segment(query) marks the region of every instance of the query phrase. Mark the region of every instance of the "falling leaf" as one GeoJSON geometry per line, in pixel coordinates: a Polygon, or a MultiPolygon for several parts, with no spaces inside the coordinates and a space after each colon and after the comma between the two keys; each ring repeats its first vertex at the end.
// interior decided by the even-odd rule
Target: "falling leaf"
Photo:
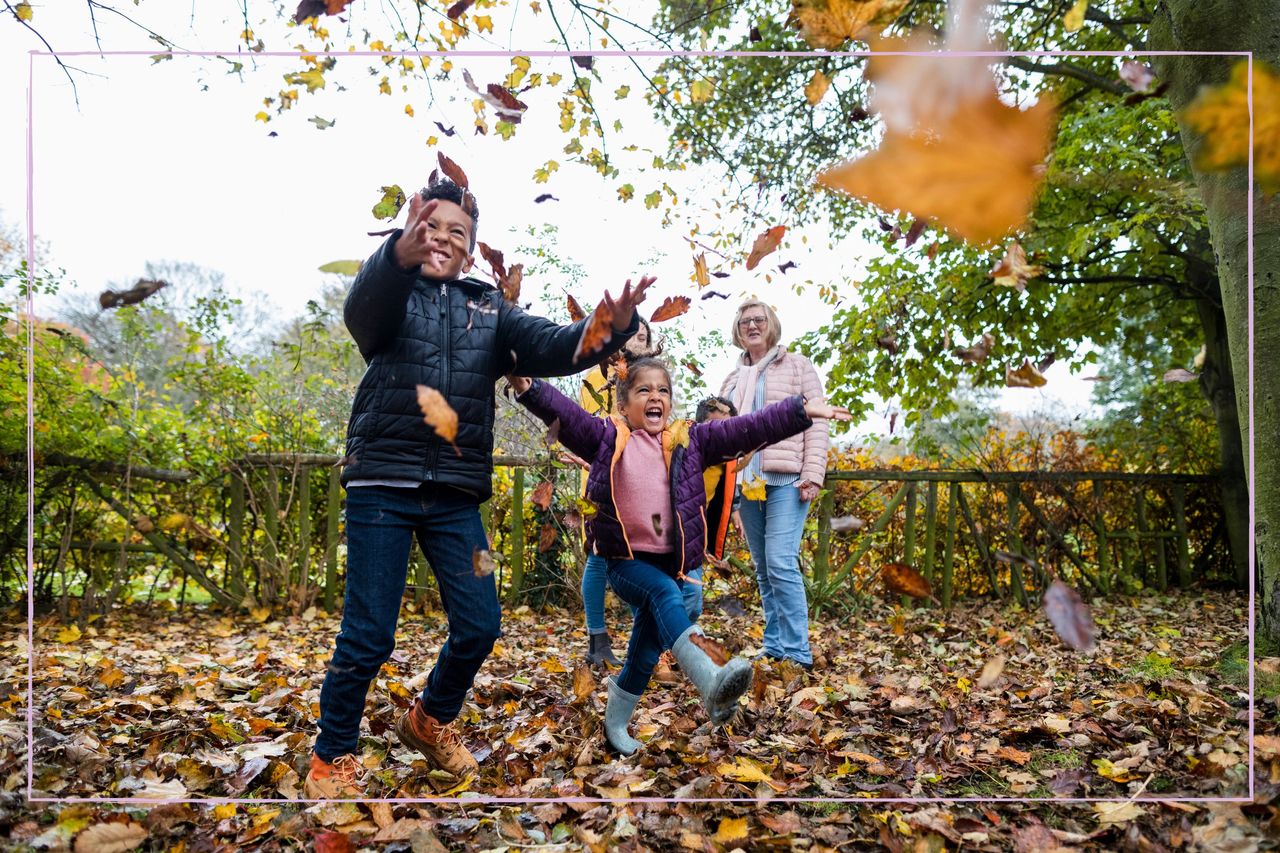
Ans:
{"type": "Polygon", "coordinates": [[[651,517],[651,523],[656,536],[660,538],[663,536],[662,530],[661,515],[655,512],[651,517]]]}
{"type": "Polygon", "coordinates": [[[1044,386],[1047,382],[1044,376],[1039,373],[1029,359],[1024,359],[1023,364],[1016,369],[1006,367],[1006,386],[1011,387],[1027,387],[1032,388],[1044,386]]]}
{"type": "Polygon", "coordinates": [[[454,446],[456,453],[462,455],[455,442],[458,428],[458,416],[439,391],[424,385],[417,385],[417,393],[418,405],[424,416],[424,420],[440,437],[454,446]]]}
{"type": "Polygon", "coordinates": [[[17,4],[14,8],[14,13],[20,21],[29,22],[33,20],[33,9],[29,3],[24,1],[17,4]]]}
{"type": "MultiPolygon", "coordinates": [[[[1229,81],[1219,87],[1203,89],[1181,115],[1187,125],[1204,139],[1194,154],[1196,168],[1207,171],[1218,171],[1246,165],[1249,153],[1250,131],[1248,108],[1249,70],[1247,61],[1241,60],[1233,66],[1229,81]]],[[[1256,59],[1253,63],[1252,88],[1253,122],[1252,132],[1254,174],[1264,193],[1274,193],[1280,190],[1280,75],[1256,59]]]]}
{"type": "Polygon", "coordinates": [[[316,125],[317,129],[323,130],[331,127],[336,124],[336,120],[328,120],[318,116],[315,116],[307,120],[316,125]]]}
{"type": "Polygon", "coordinates": [[[590,54],[572,55],[570,60],[577,66],[586,70],[592,70],[594,57],[590,54]]]}
{"type": "Polygon", "coordinates": [[[361,260],[341,260],[327,263],[317,269],[322,272],[351,276],[356,275],[363,263],[361,260]]]}
{"type": "Polygon", "coordinates": [[[754,42],[758,42],[762,40],[762,36],[758,27],[759,26],[753,26],[749,32],[749,41],[754,42]]]}
{"type": "Polygon", "coordinates": [[[746,268],[750,270],[755,268],[762,259],[777,249],[781,242],[786,231],[786,226],[778,225],[769,228],[756,238],[746,263],[746,268]]]}
{"type": "Polygon", "coordinates": [[[694,362],[690,360],[683,361],[683,366],[696,376],[700,378],[703,376],[701,368],[694,362]]]}
{"type": "Polygon", "coordinates": [[[884,563],[881,569],[881,575],[886,585],[891,592],[916,598],[929,598],[932,594],[931,586],[927,580],[915,570],[906,564],[898,562],[884,563]]]}
{"type": "Polygon", "coordinates": [[[887,332],[876,339],[876,346],[887,351],[892,355],[896,355],[899,351],[899,346],[895,335],[889,332],[887,332]]]}
{"type": "Polygon", "coordinates": [[[454,4],[450,6],[446,12],[447,17],[451,20],[455,20],[463,14],[476,0],[458,0],[454,4]]]}
{"type": "Polygon", "coordinates": [[[117,307],[138,304],[160,290],[169,286],[168,282],[161,280],[140,279],[133,287],[127,290],[118,292],[111,290],[104,291],[99,298],[100,307],[105,310],[117,307]]]}
{"type": "Polygon", "coordinates": [[[1005,655],[997,655],[987,661],[976,683],[977,687],[981,689],[986,689],[994,685],[1001,675],[1005,666],[1006,660],[1005,655]]]}
{"type": "Polygon", "coordinates": [[[570,294],[566,293],[567,301],[567,309],[571,322],[576,322],[586,318],[586,313],[574,297],[570,294]]]}
{"type": "Polygon", "coordinates": [[[955,353],[965,364],[980,364],[987,358],[994,343],[994,337],[989,333],[984,333],[978,343],[966,348],[956,348],[955,353]]]}
{"type": "Polygon", "coordinates": [[[691,101],[695,104],[701,104],[706,102],[712,98],[715,88],[714,82],[705,78],[701,78],[691,83],[690,95],[691,101]]]}
{"type": "Polygon", "coordinates": [[[437,152],[439,167],[442,173],[454,183],[464,189],[469,189],[469,183],[465,172],[451,159],[441,152],[437,152]]]}
{"type": "Polygon", "coordinates": [[[889,419],[889,433],[893,434],[899,412],[895,411],[890,414],[889,419]]]}
{"type": "Polygon", "coordinates": [[[740,488],[742,498],[754,501],[762,501],[766,500],[767,495],[765,483],[762,479],[755,479],[750,482],[742,484],[740,488]]]}
{"type": "Polygon", "coordinates": [[[865,521],[852,515],[847,516],[833,517],[830,521],[830,528],[832,532],[840,533],[851,532],[856,532],[862,529],[865,525],[865,521]]]}
{"type": "Polygon", "coordinates": [[[728,663],[731,657],[721,644],[702,634],[695,631],[689,635],[689,640],[709,657],[716,666],[723,666],[728,663]]]}
{"type": "Polygon", "coordinates": [[[922,219],[915,219],[905,235],[904,245],[908,247],[912,246],[918,239],[923,232],[927,224],[926,220],[922,219]]]}
{"type": "Polygon", "coordinates": [[[1083,25],[1087,9],[1089,4],[1089,0],[1077,0],[1071,8],[1064,16],[1063,20],[1064,28],[1069,32],[1074,32],[1080,29],[1083,25]]]}
{"type": "Polygon", "coordinates": [[[894,21],[907,5],[908,0],[794,0],[788,22],[801,31],[801,36],[810,47],[828,50],[836,50],[849,40],[859,37],[863,30],[874,25],[881,29],[894,21]]]}
{"type": "Polygon", "coordinates": [[[381,186],[382,198],[372,209],[373,216],[379,219],[394,220],[406,202],[406,198],[401,188],[397,185],[381,186]]]}
{"type": "Polygon", "coordinates": [[[830,86],[830,80],[820,69],[815,71],[810,81],[805,85],[804,90],[805,96],[810,105],[816,106],[824,97],[830,86]]]}
{"type": "Polygon", "coordinates": [[[700,288],[708,286],[710,283],[705,253],[700,253],[694,260],[694,280],[700,288]]]}
{"type": "Polygon", "coordinates": [[[996,240],[1026,222],[1040,181],[1054,123],[1054,107],[1046,96],[1026,111],[1003,103],[993,89],[980,99],[972,99],[929,127],[910,130],[889,128],[876,152],[822,172],[817,181],[827,188],[848,193],[885,209],[907,211],[919,219],[932,219],[965,239],[982,244],[996,240]]]}
{"type": "Polygon", "coordinates": [[[124,853],[140,846],[147,840],[149,833],[143,825],[128,820],[128,822],[107,822],[94,824],[77,835],[73,853],[124,853]]]}
{"type": "Polygon", "coordinates": [[[544,435],[543,442],[546,447],[551,448],[558,442],[561,425],[561,420],[557,417],[552,422],[544,435]]]}
{"type": "Polygon", "coordinates": [[[728,294],[713,290],[709,290],[700,297],[701,300],[706,300],[712,298],[728,299],[729,295],[728,294]]]}
{"type": "Polygon", "coordinates": [[[749,838],[748,817],[740,818],[725,818],[721,819],[716,832],[712,838],[716,843],[727,844],[749,838]]]}
{"type": "Polygon", "coordinates": [[[1127,60],[1120,66],[1119,77],[1123,82],[1136,92],[1144,92],[1149,90],[1155,78],[1154,72],[1150,65],[1132,60],[1127,60]]]}
{"type": "Polygon", "coordinates": [[[456,135],[456,129],[451,127],[447,128],[439,121],[435,121],[434,123],[437,127],[445,136],[450,137],[456,135]]]}
{"type": "Polygon", "coordinates": [[[558,201],[559,199],[553,195],[548,193],[545,193],[540,195],[535,198],[535,203],[542,203],[549,200],[558,201]]]}
{"type": "Polygon", "coordinates": [[[989,274],[993,279],[996,285],[1015,288],[1021,292],[1025,290],[1026,281],[1043,273],[1043,267],[1028,264],[1025,252],[1016,240],[1009,245],[1003,258],[989,274]]]}
{"type": "Polygon", "coordinates": [[[576,348],[573,359],[575,363],[583,358],[601,350],[612,339],[613,329],[613,315],[611,310],[602,299],[597,305],[586,325],[576,348]]]}
{"type": "Polygon", "coordinates": [[[537,485],[532,493],[532,500],[535,505],[543,511],[548,511],[553,497],[553,483],[549,480],[544,480],[537,485]]]}
{"type": "Polygon", "coordinates": [[[663,302],[653,313],[650,318],[650,323],[658,323],[673,319],[687,312],[691,305],[691,298],[684,296],[666,297],[663,302]]]}
{"type": "Polygon", "coordinates": [[[523,264],[513,264],[505,276],[499,282],[504,299],[513,304],[518,303],[519,299],[524,269],[523,264]]]}
{"type": "Polygon", "coordinates": [[[483,550],[477,549],[473,551],[473,572],[476,577],[486,577],[493,574],[497,566],[492,554],[489,550],[483,550]]]}
{"type": "Polygon", "coordinates": [[[1172,382],[1187,382],[1199,380],[1198,374],[1192,372],[1182,368],[1176,368],[1168,371],[1163,374],[1163,381],[1167,383],[1172,382]]]}
{"type": "Polygon", "coordinates": [[[790,260],[778,266],[779,271],[784,274],[788,272],[789,270],[797,267],[797,264],[793,261],[790,260]]]}
{"type": "Polygon", "coordinates": [[[1094,647],[1095,628],[1089,608],[1083,601],[1077,591],[1056,578],[1044,593],[1043,604],[1045,612],[1059,636],[1067,645],[1079,651],[1091,651],[1094,647]]]}
{"type": "Polygon", "coordinates": [[[544,553],[551,549],[555,542],[558,534],[555,527],[549,522],[545,522],[540,529],[539,542],[539,552],[544,553]]]}

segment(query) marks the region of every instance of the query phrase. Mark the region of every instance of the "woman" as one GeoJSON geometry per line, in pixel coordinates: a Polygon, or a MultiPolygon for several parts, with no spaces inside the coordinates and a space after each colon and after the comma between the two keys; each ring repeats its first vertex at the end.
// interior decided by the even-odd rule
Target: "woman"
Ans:
{"type": "MultiPolygon", "coordinates": [[[[588,554],[581,581],[581,591],[584,603],[586,625],[589,637],[588,662],[596,667],[604,664],[621,665],[611,647],[611,639],[605,622],[604,607],[607,561],[599,556],[588,554]]],[[[588,373],[581,383],[580,402],[583,409],[598,417],[608,417],[614,413],[615,369],[611,369],[609,364],[603,363],[588,373]]],[[[641,318],[639,329],[626,343],[622,351],[624,365],[641,358],[660,354],[662,347],[654,341],[649,323],[641,318]]],[[[581,491],[585,494],[587,474],[584,470],[582,477],[581,491]]]]}
{"type": "MultiPolygon", "coordinates": [[[[811,428],[763,449],[739,467],[740,527],[747,540],[756,572],[765,618],[762,655],[771,660],[788,659],[807,669],[812,668],[806,595],[798,559],[800,542],[809,507],[823,485],[827,463],[828,427],[826,420],[815,420],[811,428]]],[[[774,310],[759,300],[747,300],[737,308],[731,339],[743,352],[736,369],[724,380],[720,395],[732,401],[742,415],[799,393],[810,399],[824,399],[822,383],[810,360],[781,346],[781,324],[774,310]]]]}

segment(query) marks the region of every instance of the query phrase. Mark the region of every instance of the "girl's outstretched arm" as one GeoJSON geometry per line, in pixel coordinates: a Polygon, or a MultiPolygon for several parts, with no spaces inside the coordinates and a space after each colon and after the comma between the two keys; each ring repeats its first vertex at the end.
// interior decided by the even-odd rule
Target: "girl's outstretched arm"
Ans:
{"type": "Polygon", "coordinates": [[[703,462],[709,466],[777,442],[811,427],[814,419],[829,419],[850,420],[850,415],[846,408],[829,405],[821,400],[805,401],[803,397],[796,395],[751,413],[716,421],[708,421],[694,426],[703,450],[703,462]]]}
{"type": "Polygon", "coordinates": [[[591,415],[549,383],[522,377],[509,377],[518,402],[549,426],[559,421],[558,440],[573,453],[588,461],[593,460],[604,436],[608,421],[591,415]]]}

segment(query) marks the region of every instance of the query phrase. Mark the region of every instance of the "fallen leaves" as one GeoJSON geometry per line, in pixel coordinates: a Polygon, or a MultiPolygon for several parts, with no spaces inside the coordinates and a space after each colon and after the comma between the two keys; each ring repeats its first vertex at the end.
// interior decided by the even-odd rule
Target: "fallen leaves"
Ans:
{"type": "MultiPolygon", "coordinates": [[[[1248,61],[1240,60],[1233,66],[1228,82],[1218,87],[1203,89],[1182,114],[1183,121],[1204,139],[1192,155],[1196,168],[1207,171],[1218,171],[1247,165],[1250,149],[1249,93],[1250,79],[1248,61]]],[[[1265,194],[1280,191],[1280,75],[1256,58],[1253,62],[1252,85],[1253,121],[1252,128],[1253,174],[1265,194]]]]}
{"type": "Polygon", "coordinates": [[[458,417],[440,392],[425,385],[417,385],[418,405],[423,414],[425,423],[432,427],[439,437],[453,445],[456,453],[460,456],[461,452],[455,443],[458,429],[458,417]]]}
{"type": "Polygon", "coordinates": [[[771,227],[756,237],[746,263],[746,268],[750,270],[755,268],[763,258],[775,251],[780,244],[786,232],[786,226],[779,225],[771,227]]]}

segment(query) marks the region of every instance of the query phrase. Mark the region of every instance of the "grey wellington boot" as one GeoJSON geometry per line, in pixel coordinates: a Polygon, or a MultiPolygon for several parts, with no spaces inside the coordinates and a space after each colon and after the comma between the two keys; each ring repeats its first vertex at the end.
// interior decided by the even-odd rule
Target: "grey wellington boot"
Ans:
{"type": "Polygon", "coordinates": [[[736,712],[738,698],[751,687],[754,669],[749,661],[741,657],[733,657],[723,666],[718,665],[690,638],[695,634],[700,634],[696,626],[690,626],[674,643],[671,650],[679,663],[681,669],[694,684],[713,723],[719,725],[728,722],[736,712]]]}
{"type": "Polygon", "coordinates": [[[629,736],[627,729],[640,697],[629,693],[621,689],[612,677],[606,679],[608,698],[604,721],[604,728],[607,745],[624,756],[632,755],[643,746],[641,742],[629,736]]]}

